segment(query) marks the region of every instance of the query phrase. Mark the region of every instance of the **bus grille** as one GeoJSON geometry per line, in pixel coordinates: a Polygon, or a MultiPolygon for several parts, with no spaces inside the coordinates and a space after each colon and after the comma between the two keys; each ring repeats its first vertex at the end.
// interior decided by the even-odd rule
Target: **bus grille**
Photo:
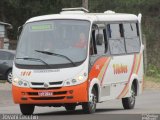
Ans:
{"type": "Polygon", "coordinates": [[[65,98],[65,96],[61,96],[59,97],[30,97],[30,99],[35,100],[60,100],[65,98]]]}
{"type": "MultiPolygon", "coordinates": [[[[44,84],[44,82],[31,82],[32,85],[37,86],[43,86],[44,84]]],[[[49,82],[49,85],[61,85],[62,83],[62,81],[57,81],[59,82],[49,82]]]]}
{"type": "MultiPolygon", "coordinates": [[[[53,95],[62,95],[67,94],[67,91],[60,91],[56,92],[53,92],[53,95]]],[[[33,96],[38,96],[38,92],[28,92],[28,95],[33,96]]]]}

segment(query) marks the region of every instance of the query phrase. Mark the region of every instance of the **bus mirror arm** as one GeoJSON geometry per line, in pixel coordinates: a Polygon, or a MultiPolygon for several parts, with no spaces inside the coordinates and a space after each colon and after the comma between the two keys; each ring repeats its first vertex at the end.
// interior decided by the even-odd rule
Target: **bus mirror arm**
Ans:
{"type": "Polygon", "coordinates": [[[20,35],[23,28],[23,26],[19,26],[17,32],[17,40],[18,40],[20,35]]]}

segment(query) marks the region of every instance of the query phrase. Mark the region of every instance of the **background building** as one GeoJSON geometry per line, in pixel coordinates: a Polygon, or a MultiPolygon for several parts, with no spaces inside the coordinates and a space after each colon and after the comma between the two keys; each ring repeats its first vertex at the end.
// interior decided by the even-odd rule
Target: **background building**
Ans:
{"type": "Polygon", "coordinates": [[[12,25],[8,23],[0,22],[0,49],[8,49],[9,45],[9,40],[7,36],[7,29],[11,29],[12,27],[12,25]]]}

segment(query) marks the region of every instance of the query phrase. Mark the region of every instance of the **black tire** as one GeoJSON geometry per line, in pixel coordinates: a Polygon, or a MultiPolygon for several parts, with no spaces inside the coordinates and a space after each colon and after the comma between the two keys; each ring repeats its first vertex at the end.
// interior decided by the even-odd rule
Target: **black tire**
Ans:
{"type": "Polygon", "coordinates": [[[76,109],[76,105],[74,104],[68,104],[64,106],[67,111],[74,111],[76,109]]]}
{"type": "Polygon", "coordinates": [[[34,111],[35,106],[34,105],[26,104],[20,104],[20,109],[22,114],[25,115],[32,115],[34,111]]]}
{"type": "Polygon", "coordinates": [[[131,91],[131,97],[123,98],[122,97],[122,102],[124,109],[133,109],[135,105],[136,97],[136,88],[135,90],[136,86],[135,88],[134,84],[132,84],[131,91]]]}
{"type": "Polygon", "coordinates": [[[97,96],[97,92],[94,87],[92,90],[93,97],[91,102],[83,103],[82,104],[82,108],[84,113],[89,114],[94,113],[96,110],[97,96]]]}
{"type": "Polygon", "coordinates": [[[6,80],[10,83],[12,83],[12,70],[9,70],[6,75],[6,80]]]}

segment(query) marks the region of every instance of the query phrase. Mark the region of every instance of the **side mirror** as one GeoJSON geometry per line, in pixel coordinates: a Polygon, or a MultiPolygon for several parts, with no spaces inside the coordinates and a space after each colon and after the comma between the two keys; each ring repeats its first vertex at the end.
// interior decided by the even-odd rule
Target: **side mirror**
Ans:
{"type": "Polygon", "coordinates": [[[20,35],[23,28],[23,26],[19,26],[17,32],[17,40],[18,40],[20,35]]]}
{"type": "Polygon", "coordinates": [[[98,45],[102,45],[103,43],[103,34],[97,34],[96,37],[96,44],[98,45]]]}

